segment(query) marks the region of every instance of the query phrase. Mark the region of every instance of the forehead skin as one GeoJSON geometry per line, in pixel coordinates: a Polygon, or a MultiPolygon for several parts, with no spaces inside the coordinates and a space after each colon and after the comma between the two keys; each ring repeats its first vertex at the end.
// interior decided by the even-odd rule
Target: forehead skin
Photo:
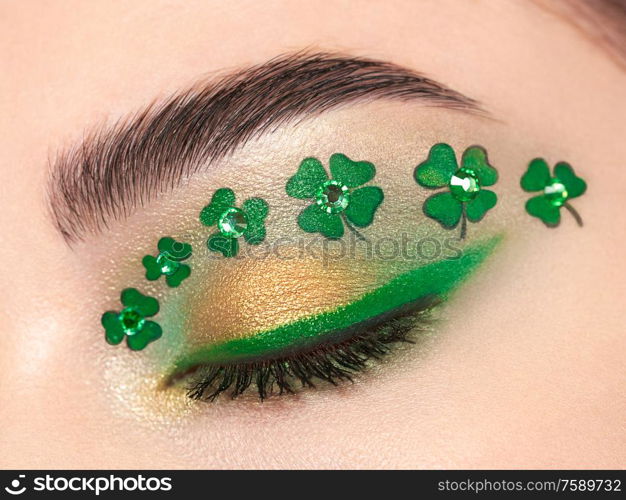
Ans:
{"type": "Polygon", "coordinates": [[[0,301],[0,465],[4,467],[576,467],[621,467],[626,459],[623,427],[626,399],[623,378],[625,277],[623,204],[626,182],[626,76],[601,50],[567,24],[528,1],[395,0],[390,2],[186,1],[3,2],[0,8],[0,193],[0,224],[4,265],[0,301]],[[72,320],[84,316],[80,300],[91,276],[85,276],[47,217],[44,190],[49,156],[58,148],[80,139],[85,129],[103,120],[112,120],[211,73],[263,62],[281,53],[305,48],[331,50],[387,60],[421,71],[484,103],[528,153],[569,160],[589,178],[589,193],[581,200],[587,225],[582,231],[570,224],[546,240],[547,230],[537,230],[517,258],[514,269],[502,261],[497,277],[484,275],[474,287],[475,295],[456,305],[462,313],[487,304],[492,312],[443,340],[434,356],[393,367],[387,381],[359,386],[351,395],[324,394],[293,407],[277,405],[249,409],[207,408],[207,419],[150,423],[150,415],[121,413],[98,387],[99,372],[106,360],[91,353],[72,320]],[[495,333],[488,342],[475,343],[479,329],[495,333]]]}

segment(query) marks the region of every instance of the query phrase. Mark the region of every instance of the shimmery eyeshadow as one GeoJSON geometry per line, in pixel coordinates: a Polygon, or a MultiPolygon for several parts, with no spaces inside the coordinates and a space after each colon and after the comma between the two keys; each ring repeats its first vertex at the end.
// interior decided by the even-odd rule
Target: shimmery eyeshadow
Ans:
{"type": "Polygon", "coordinates": [[[453,229],[461,223],[460,238],[464,240],[467,230],[467,221],[478,222],[497,204],[497,195],[492,191],[483,188],[496,184],[498,177],[497,171],[489,162],[486,150],[481,146],[471,146],[464,151],[459,168],[454,151],[450,145],[443,143],[438,143],[431,148],[427,159],[416,167],[414,174],[415,180],[419,185],[428,189],[445,189],[425,199],[423,211],[426,216],[437,221],[446,229],[453,229]]]}
{"type": "Polygon", "coordinates": [[[152,255],[147,255],[142,259],[142,263],[146,270],[145,276],[147,280],[153,281],[159,279],[161,275],[165,276],[166,283],[171,287],[177,287],[183,281],[191,275],[191,267],[181,262],[192,256],[192,247],[189,243],[178,242],[172,238],[168,237],[164,237],[159,240],[158,245],[159,254],[155,257],[152,255]]]}
{"type": "Polygon", "coordinates": [[[430,297],[444,297],[471,274],[495,248],[501,239],[499,235],[483,242],[466,247],[459,258],[434,262],[403,273],[385,284],[363,295],[355,301],[341,307],[297,320],[273,329],[259,332],[246,337],[234,339],[202,347],[175,362],[175,372],[183,371],[201,363],[216,362],[229,362],[239,359],[259,357],[275,352],[313,342],[360,323],[430,297]]]}
{"type": "Polygon", "coordinates": [[[221,253],[225,257],[235,257],[239,250],[239,243],[238,239],[242,237],[249,245],[258,245],[264,240],[266,235],[265,222],[269,209],[267,202],[260,198],[249,198],[243,203],[241,208],[235,207],[235,192],[229,188],[220,188],[214,192],[210,203],[203,208],[199,217],[202,224],[209,227],[216,226],[218,230],[207,239],[207,246],[210,251],[221,253]]]}
{"type": "Polygon", "coordinates": [[[541,158],[536,158],[530,162],[527,170],[522,177],[520,183],[522,188],[527,192],[541,192],[528,200],[525,206],[527,213],[542,220],[547,227],[558,227],[561,218],[560,213],[561,207],[565,207],[572,215],[579,226],[583,225],[582,219],[569,201],[584,194],[587,188],[586,182],[575,174],[573,169],[568,163],[560,162],[556,164],[551,175],[547,162],[541,158]]]}

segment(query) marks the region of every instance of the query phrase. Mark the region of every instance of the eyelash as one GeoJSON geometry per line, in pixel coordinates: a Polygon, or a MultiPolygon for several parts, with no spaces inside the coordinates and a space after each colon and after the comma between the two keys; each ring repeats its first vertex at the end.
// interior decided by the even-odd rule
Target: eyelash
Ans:
{"type": "Polygon", "coordinates": [[[257,360],[241,363],[201,365],[191,370],[192,383],[188,385],[187,395],[194,400],[213,402],[222,394],[226,394],[235,399],[247,392],[251,387],[255,387],[258,398],[262,401],[272,396],[281,396],[295,393],[304,388],[317,389],[317,381],[335,386],[347,382],[353,382],[354,377],[367,369],[373,361],[379,361],[401,343],[414,343],[412,337],[427,330],[432,318],[431,312],[436,302],[432,302],[427,306],[422,305],[418,311],[404,311],[392,318],[374,319],[361,326],[356,334],[335,343],[329,342],[318,345],[310,350],[272,359],[257,360]]]}

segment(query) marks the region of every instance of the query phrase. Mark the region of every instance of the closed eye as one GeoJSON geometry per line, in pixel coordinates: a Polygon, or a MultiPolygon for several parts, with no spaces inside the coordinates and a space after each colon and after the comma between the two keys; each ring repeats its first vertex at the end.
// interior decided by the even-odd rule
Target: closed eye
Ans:
{"type": "Polygon", "coordinates": [[[455,259],[445,259],[404,272],[385,284],[363,295],[353,302],[334,309],[300,319],[269,330],[234,339],[202,346],[179,358],[167,379],[166,386],[184,383],[188,388],[188,395],[193,399],[213,401],[222,393],[236,399],[253,386],[261,400],[271,396],[292,393],[302,388],[314,388],[321,382],[336,385],[341,382],[349,381],[373,362],[390,353],[395,345],[415,341],[424,330],[428,329],[433,308],[447,299],[450,293],[482,263],[499,241],[497,237],[465,249],[462,255],[455,259]]]}

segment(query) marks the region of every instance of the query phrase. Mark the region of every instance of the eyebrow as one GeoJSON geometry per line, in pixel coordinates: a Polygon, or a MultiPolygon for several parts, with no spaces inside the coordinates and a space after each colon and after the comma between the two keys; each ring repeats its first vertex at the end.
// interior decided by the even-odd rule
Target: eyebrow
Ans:
{"type": "Polygon", "coordinates": [[[87,132],[80,143],[58,152],[51,164],[47,193],[49,209],[54,224],[68,244],[83,240],[87,234],[96,234],[108,228],[111,220],[122,220],[163,192],[175,188],[183,180],[232,153],[252,139],[288,123],[352,103],[372,100],[419,101],[426,105],[485,115],[478,102],[418,73],[389,62],[325,53],[296,53],[275,58],[265,63],[240,70],[215,80],[201,82],[162,101],[155,102],[112,126],[104,126],[87,132]]]}

